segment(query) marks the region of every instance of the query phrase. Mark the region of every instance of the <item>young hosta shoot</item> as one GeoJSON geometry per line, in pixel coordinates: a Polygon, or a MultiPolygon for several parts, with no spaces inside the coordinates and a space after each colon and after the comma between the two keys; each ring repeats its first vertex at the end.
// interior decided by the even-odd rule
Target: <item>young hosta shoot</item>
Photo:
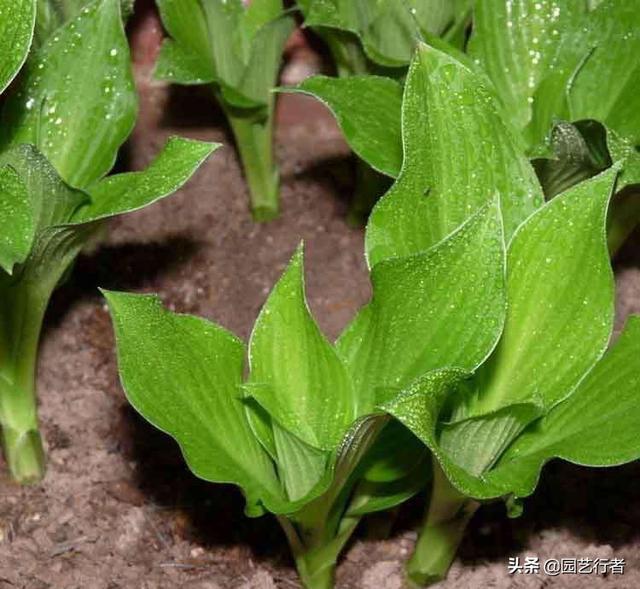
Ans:
{"type": "Polygon", "coordinates": [[[606,213],[616,171],[608,171],[565,192],[539,210],[519,228],[509,246],[507,257],[507,311],[503,334],[490,359],[473,375],[454,367],[424,375],[384,408],[412,430],[431,450],[434,469],[433,485],[426,519],[408,570],[414,581],[425,584],[444,578],[468,521],[481,501],[505,498],[514,515],[518,515],[519,499],[534,492],[543,464],[556,457],[586,466],[613,466],[640,458],[640,442],[636,434],[640,425],[640,318],[630,318],[622,335],[605,354],[613,323],[613,280],[605,238],[606,213]]]}
{"type": "Polygon", "coordinates": [[[178,189],[213,150],[215,145],[173,138],[146,171],[103,177],[112,167],[118,149],[130,131],[135,117],[137,102],[132,80],[129,52],[122,24],[118,0],[96,0],[61,28],[28,61],[19,84],[4,104],[0,159],[0,422],[5,457],[12,476],[19,482],[35,482],[44,474],[43,453],[37,418],[35,375],[40,329],[51,293],[62,280],[85,243],[109,217],[138,209],[178,189]]]}
{"type": "Polygon", "coordinates": [[[257,220],[267,220],[277,215],[279,204],[279,176],[273,152],[274,95],[272,91],[277,81],[284,45],[293,28],[293,20],[283,9],[282,0],[255,0],[248,2],[241,0],[157,0],[163,23],[170,37],[163,44],[155,73],[158,78],[185,85],[208,85],[224,111],[235,137],[249,189],[253,214],[257,220]]]}
{"type": "Polygon", "coordinates": [[[331,587],[336,558],[363,514],[395,506],[421,489],[430,473],[425,447],[383,409],[422,375],[454,365],[471,374],[483,363],[500,337],[505,315],[505,235],[510,238],[516,227],[542,204],[542,194],[533,170],[502,121],[487,91],[445,54],[423,48],[411,67],[404,100],[405,173],[371,218],[366,241],[374,295],[333,346],[321,334],[306,305],[303,281],[302,251],[297,252],[260,313],[248,346],[216,325],[197,318],[169,313],[155,297],[106,292],[114,321],[121,378],[129,400],[144,417],[177,440],[192,471],[205,480],[236,483],[244,491],[249,516],[272,511],[285,529],[303,582],[310,589],[331,587]],[[425,110],[433,97],[424,94],[429,82],[466,90],[456,104],[461,112],[456,124],[448,124],[449,133],[432,135],[446,167],[429,157],[422,130],[427,116],[435,126],[450,121],[443,113],[448,95],[444,87],[433,111],[425,110]],[[474,180],[478,190],[461,192],[458,188],[474,180]],[[475,134],[464,124],[476,120],[475,134]]]}
{"type": "MultiPolygon", "coordinates": [[[[416,582],[429,583],[444,577],[470,518],[482,500],[505,498],[516,514],[518,499],[533,493],[543,463],[556,456],[584,465],[605,466],[623,463],[640,457],[640,401],[636,396],[640,381],[640,321],[632,317],[623,335],[603,357],[613,326],[613,281],[606,241],[607,208],[621,164],[567,190],[542,207],[542,193],[510,127],[504,121],[481,77],[449,56],[421,47],[409,74],[402,106],[403,167],[394,188],[375,206],[367,231],[368,260],[374,264],[419,252],[441,239],[494,192],[499,192],[506,237],[506,283],[495,304],[501,309],[498,344],[478,370],[470,372],[453,362],[442,369],[417,373],[408,387],[387,382],[389,393],[378,408],[396,417],[429,447],[433,462],[433,480],[428,513],[408,572],[416,582]]],[[[376,327],[366,317],[352,338],[364,343],[376,335],[376,327]]],[[[371,370],[388,371],[385,357],[367,353],[371,370]]],[[[627,166],[619,182],[632,182],[638,167],[627,166]]],[[[630,148],[610,138],[617,153],[630,148]]],[[[461,300],[451,293],[450,302],[454,308],[461,300]]],[[[481,318],[468,316],[472,323],[481,318]]]]}

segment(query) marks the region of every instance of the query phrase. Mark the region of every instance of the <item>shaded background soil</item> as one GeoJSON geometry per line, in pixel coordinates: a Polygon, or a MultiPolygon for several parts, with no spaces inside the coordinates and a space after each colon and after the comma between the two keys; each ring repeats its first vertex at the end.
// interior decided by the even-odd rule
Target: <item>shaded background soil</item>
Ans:
{"type": "MultiPolygon", "coordinates": [[[[100,246],[80,258],[70,281],[56,293],[48,314],[42,345],[39,378],[42,424],[51,462],[43,485],[22,489],[0,477],[0,589],[168,589],[294,589],[299,587],[283,536],[273,519],[244,519],[242,498],[234,488],[200,482],[188,472],[174,443],[141,420],[126,404],[117,377],[110,320],[96,287],[158,293],[172,309],[206,316],[246,338],[263,301],[301,239],[305,240],[307,288],[310,305],[326,335],[334,338],[370,294],[363,256],[363,233],[345,224],[346,200],[352,190],[350,154],[331,118],[309,98],[287,96],[281,108],[277,150],[282,167],[282,217],[266,225],[253,224],[247,212],[247,198],[236,155],[231,146],[218,151],[180,193],[150,208],[114,221],[100,246]]],[[[508,521],[501,505],[489,505],[478,511],[444,588],[640,587],[640,467],[637,463],[601,472],[554,462],[546,468],[537,494],[525,504],[524,517],[508,521]],[[506,571],[508,556],[626,558],[625,576],[509,576],[506,571]]],[[[121,165],[137,169],[146,166],[168,137],[175,134],[232,144],[221,116],[203,92],[174,89],[150,81],[145,51],[153,51],[153,36],[159,34],[152,22],[138,45],[143,57],[137,73],[142,102],[141,118],[121,165]]],[[[421,510],[421,497],[404,506],[387,539],[375,538],[391,522],[389,515],[375,517],[361,528],[339,567],[339,589],[400,589],[403,585],[401,566],[412,547],[421,510]]],[[[618,328],[625,315],[640,311],[640,240],[636,235],[617,260],[618,328]]],[[[316,63],[307,57],[291,64],[284,75],[297,76],[316,63]]]]}

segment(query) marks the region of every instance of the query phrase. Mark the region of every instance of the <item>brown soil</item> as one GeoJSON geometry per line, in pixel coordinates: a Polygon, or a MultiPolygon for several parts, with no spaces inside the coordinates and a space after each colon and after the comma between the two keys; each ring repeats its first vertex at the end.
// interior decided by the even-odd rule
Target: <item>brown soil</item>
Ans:
{"type": "MultiPolygon", "coordinates": [[[[243,515],[241,495],[233,488],[200,482],[188,473],[174,444],[137,417],[126,403],[117,378],[110,321],[96,287],[158,293],[171,308],[208,317],[246,338],[262,302],[302,238],[306,245],[307,289],[312,309],[326,333],[334,338],[370,294],[362,255],[363,235],[346,224],[344,197],[351,192],[349,153],[332,121],[318,106],[306,99],[289,97],[279,130],[278,151],[282,167],[282,217],[266,226],[252,223],[247,212],[245,190],[234,151],[229,146],[217,153],[177,195],[143,211],[115,221],[100,248],[79,260],[72,279],[53,297],[43,338],[39,374],[42,426],[49,450],[49,469],[43,485],[22,489],[0,478],[0,589],[171,589],[292,589],[299,587],[282,534],[272,519],[247,520],[243,515]]],[[[509,521],[500,505],[486,506],[475,518],[444,588],[640,587],[640,468],[637,464],[601,471],[557,463],[548,466],[535,497],[526,502],[524,517],[509,521]],[[625,576],[509,576],[505,570],[508,557],[528,555],[545,558],[577,557],[626,558],[625,576]]],[[[218,113],[199,92],[171,91],[143,77],[143,114],[130,146],[128,164],[137,169],[147,164],[170,134],[230,142],[218,113]]],[[[403,586],[401,566],[412,546],[422,502],[418,498],[403,508],[387,540],[374,539],[392,521],[389,515],[376,517],[363,527],[339,566],[339,589],[399,589],[403,586]]],[[[622,254],[619,275],[619,315],[640,311],[639,239],[622,254]]]]}

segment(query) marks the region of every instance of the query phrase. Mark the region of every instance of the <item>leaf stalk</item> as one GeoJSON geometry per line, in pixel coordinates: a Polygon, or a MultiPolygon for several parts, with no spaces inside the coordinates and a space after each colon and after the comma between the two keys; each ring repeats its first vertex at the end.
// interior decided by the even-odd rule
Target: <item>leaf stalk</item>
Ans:
{"type": "Polygon", "coordinates": [[[241,109],[228,104],[218,91],[216,96],[223,109],[231,128],[240,157],[244,174],[248,184],[252,213],[255,220],[261,222],[271,220],[278,216],[279,210],[279,175],[274,156],[274,100],[271,96],[268,104],[265,108],[257,109],[241,109]]]}
{"type": "Polygon", "coordinates": [[[433,479],[431,495],[424,524],[421,530],[412,556],[407,564],[407,573],[411,581],[421,586],[427,586],[444,579],[450,567],[469,521],[479,506],[478,502],[459,493],[449,482],[435,458],[433,458],[433,479]]]}

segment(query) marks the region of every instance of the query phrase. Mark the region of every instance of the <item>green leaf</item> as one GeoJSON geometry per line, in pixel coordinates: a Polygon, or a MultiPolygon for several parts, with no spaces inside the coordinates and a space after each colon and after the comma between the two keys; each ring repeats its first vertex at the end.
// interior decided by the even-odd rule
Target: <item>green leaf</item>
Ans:
{"type": "Polygon", "coordinates": [[[504,332],[499,345],[489,363],[483,367],[477,412],[491,411],[513,403],[539,400],[547,409],[567,396],[601,355],[606,347],[613,323],[613,277],[608,254],[605,229],[607,208],[617,172],[614,168],[590,180],[582,183],[554,199],[530,218],[517,233],[509,248],[507,260],[507,291],[508,309],[504,332]]]}
{"type": "Polygon", "coordinates": [[[485,207],[457,232],[429,251],[405,258],[388,260],[377,264],[372,270],[373,297],[371,303],[361,311],[339,340],[337,346],[352,374],[356,388],[358,415],[369,413],[375,404],[383,403],[413,380],[434,369],[446,366],[456,366],[472,371],[484,360],[493,348],[501,332],[505,313],[504,273],[505,255],[499,204],[495,201],[485,207]]]}
{"type": "Polygon", "coordinates": [[[300,92],[314,96],[326,105],[333,113],[348,143],[355,153],[376,170],[393,178],[399,174],[402,164],[401,111],[402,99],[402,86],[397,82],[389,78],[374,76],[354,76],[346,78],[332,78],[324,76],[315,76],[305,80],[296,88],[287,88],[286,91],[300,92]]]}
{"type": "Polygon", "coordinates": [[[17,172],[9,166],[3,166],[0,170],[0,217],[3,221],[3,228],[0,234],[0,267],[11,275],[14,265],[23,262],[29,254],[35,234],[35,224],[32,213],[32,209],[27,187],[17,172]]]}
{"type": "Polygon", "coordinates": [[[369,59],[384,67],[402,67],[408,64],[420,35],[418,24],[405,0],[380,0],[374,3],[367,0],[313,0],[301,4],[305,17],[305,25],[316,28],[327,28],[350,32],[357,35],[369,59]]]}
{"type": "MultiPolygon", "coordinates": [[[[413,432],[431,451],[433,455],[439,462],[450,481],[461,491],[471,497],[480,496],[485,492],[482,481],[479,477],[468,472],[454,461],[441,447],[438,440],[437,429],[441,413],[450,398],[456,395],[458,388],[469,375],[465,371],[455,368],[443,368],[426,373],[416,380],[400,394],[381,407],[413,432]]],[[[490,490],[496,491],[494,497],[502,495],[502,488],[490,490]]]]}
{"type": "Polygon", "coordinates": [[[254,437],[247,421],[243,407],[238,395],[243,371],[244,345],[232,335],[216,325],[192,316],[174,314],[164,309],[157,297],[105,292],[113,318],[116,336],[119,368],[124,389],[131,404],[150,422],[176,439],[191,470],[205,480],[239,484],[247,495],[248,509],[256,513],[257,503],[263,501],[267,504],[281,494],[271,461],[254,437]]]}
{"type": "Polygon", "coordinates": [[[328,462],[328,453],[308,445],[298,437],[274,422],[273,427],[274,442],[276,449],[276,459],[279,476],[282,481],[289,500],[294,501],[305,499],[322,479],[326,471],[328,462]]]}
{"type": "Polygon", "coordinates": [[[220,86],[225,101],[234,107],[242,109],[252,109],[268,105],[271,100],[271,90],[274,85],[280,66],[284,44],[293,29],[293,21],[283,9],[281,0],[256,0],[246,8],[240,0],[225,1],[218,0],[202,3],[195,0],[158,0],[163,22],[172,39],[165,40],[155,71],[156,77],[184,84],[198,84],[214,82],[220,86]]]}
{"type": "Polygon", "coordinates": [[[99,181],[87,190],[91,196],[91,203],[80,209],[72,220],[77,223],[91,222],[140,209],[175,192],[190,178],[199,167],[220,145],[217,144],[172,137],[151,165],[144,171],[113,175],[99,181]]]}
{"type": "Polygon", "coordinates": [[[36,145],[53,164],[65,181],[76,187],[86,187],[106,173],[113,165],[118,149],[132,129],[137,108],[128,47],[121,20],[118,0],[97,0],[81,11],[80,15],[58,30],[28,62],[25,75],[15,93],[11,95],[4,108],[3,116],[5,124],[0,133],[1,142],[5,145],[28,143],[36,145]]]}
{"type": "Polygon", "coordinates": [[[346,432],[355,419],[352,385],[345,367],[333,348],[325,338],[314,321],[305,301],[303,271],[303,252],[301,247],[294,256],[289,266],[273,290],[254,327],[250,343],[250,374],[251,394],[267,410],[271,417],[310,446],[324,450],[335,450],[341,442],[346,432]]]}
{"type": "Polygon", "coordinates": [[[421,46],[410,68],[404,96],[402,129],[404,149],[403,169],[395,185],[379,202],[372,212],[367,229],[366,243],[369,263],[372,267],[384,259],[406,256],[423,251],[441,240],[488,202],[499,196],[503,212],[506,238],[510,238],[516,227],[542,203],[542,192],[531,166],[523,155],[522,147],[502,120],[490,93],[483,85],[482,78],[450,56],[429,47],[421,46]]]}
{"type": "Polygon", "coordinates": [[[209,40],[207,25],[204,12],[199,0],[157,0],[163,24],[171,38],[164,40],[154,73],[156,78],[168,80],[182,84],[197,84],[215,81],[215,67],[209,40]]]}
{"type": "Polygon", "coordinates": [[[588,56],[569,88],[570,113],[572,119],[595,119],[636,142],[640,143],[640,101],[637,91],[640,81],[640,64],[637,57],[640,52],[640,0],[630,0],[620,2],[613,0],[603,1],[580,22],[576,24],[573,34],[567,37],[561,49],[569,53],[572,48],[583,47],[588,56]]]}
{"type": "Polygon", "coordinates": [[[19,145],[0,154],[0,164],[8,165],[16,171],[24,183],[29,200],[33,228],[36,233],[42,232],[50,227],[68,223],[76,210],[88,200],[87,194],[79,190],[73,189],[64,183],[49,161],[34,147],[30,145],[19,145]]]}
{"type": "Polygon", "coordinates": [[[29,51],[32,41],[34,29],[36,10],[36,0],[0,0],[0,93],[4,91],[23,65],[29,51]]]}
{"type": "Polygon", "coordinates": [[[248,99],[257,105],[268,105],[272,99],[272,90],[276,83],[281,64],[285,44],[294,28],[294,22],[290,16],[284,15],[263,25],[250,39],[250,52],[241,77],[233,88],[235,94],[230,94],[227,88],[223,86],[224,95],[228,102],[240,108],[244,107],[244,100],[248,99]],[[242,99],[239,103],[235,93],[241,94],[242,99]]]}
{"type": "Polygon", "coordinates": [[[474,9],[473,33],[468,46],[468,53],[478,60],[491,79],[512,120],[514,128],[523,129],[531,120],[533,97],[537,88],[554,66],[559,46],[566,32],[586,11],[583,1],[559,3],[555,0],[477,0],[474,9]]]}
{"type": "Polygon", "coordinates": [[[542,408],[532,403],[522,403],[508,406],[491,413],[471,417],[454,422],[441,424],[439,435],[439,443],[442,449],[454,463],[473,475],[479,476],[493,465],[516,436],[520,434],[524,428],[542,414],[542,408]]]}
{"type": "Polygon", "coordinates": [[[630,318],[620,338],[581,383],[569,398],[555,407],[545,418],[531,426],[507,451],[487,478],[490,483],[512,489],[517,496],[527,496],[535,489],[542,466],[550,459],[556,457],[586,466],[614,466],[635,460],[640,457],[640,442],[637,434],[640,429],[640,414],[637,397],[640,384],[640,319],[634,316],[630,318]]]}

